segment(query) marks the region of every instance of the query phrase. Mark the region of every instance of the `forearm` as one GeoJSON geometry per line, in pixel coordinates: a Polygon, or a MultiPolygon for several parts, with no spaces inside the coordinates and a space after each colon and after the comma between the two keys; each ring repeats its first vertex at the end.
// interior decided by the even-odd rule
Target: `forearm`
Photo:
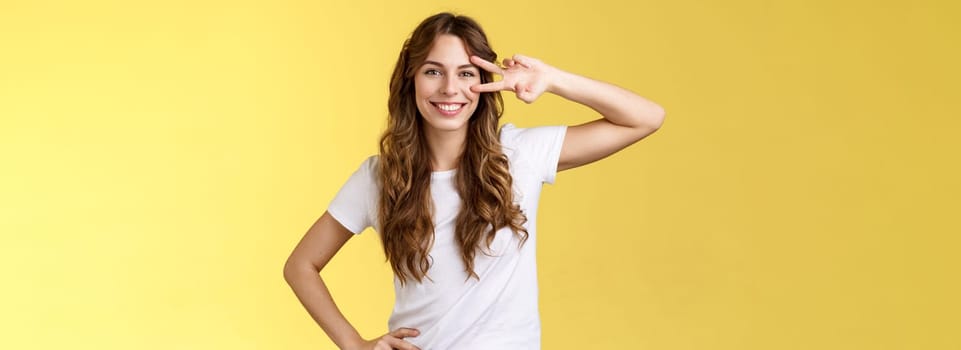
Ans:
{"type": "Polygon", "coordinates": [[[285,279],[299,300],[311,316],[337,346],[342,349],[352,348],[363,341],[356,329],[350,324],[337,307],[332,298],[326,285],[316,270],[309,268],[292,268],[284,273],[285,279]]]}
{"type": "Polygon", "coordinates": [[[664,120],[665,111],[661,106],[638,95],[626,89],[610,84],[561,70],[557,68],[553,73],[553,78],[548,87],[548,91],[569,100],[588,106],[602,115],[607,121],[621,126],[639,128],[658,128],[664,120]]]}

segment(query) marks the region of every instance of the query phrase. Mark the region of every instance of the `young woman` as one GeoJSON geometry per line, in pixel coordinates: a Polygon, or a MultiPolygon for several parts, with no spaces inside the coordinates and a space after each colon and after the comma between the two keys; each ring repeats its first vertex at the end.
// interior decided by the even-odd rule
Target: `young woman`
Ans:
{"type": "Polygon", "coordinates": [[[308,231],[287,260],[283,276],[312,317],[341,349],[540,349],[540,326],[535,258],[536,214],[542,183],[553,183],[557,172],[600,160],[638,141],[657,130],[665,117],[662,107],[624,89],[555,68],[534,58],[516,55],[495,65],[496,56],[480,26],[470,18],[443,12],[425,19],[405,42],[390,81],[388,126],[380,141],[380,154],[367,158],[340,189],[326,211],[308,231]],[[389,333],[371,340],[362,339],[337,308],[318,273],[349,238],[371,226],[380,234],[386,256],[394,272],[396,303],[388,323],[389,333]],[[502,111],[501,91],[509,91],[528,104],[547,91],[594,109],[604,118],[570,127],[564,125],[518,128],[511,124],[497,128],[502,111]],[[494,82],[493,73],[503,78],[494,82]]]}

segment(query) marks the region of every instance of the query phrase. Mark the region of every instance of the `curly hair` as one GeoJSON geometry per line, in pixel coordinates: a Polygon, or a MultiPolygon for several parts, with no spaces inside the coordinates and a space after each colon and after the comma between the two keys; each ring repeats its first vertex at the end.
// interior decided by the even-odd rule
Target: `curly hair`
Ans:
{"type": "MultiPolygon", "coordinates": [[[[380,139],[380,151],[377,174],[381,192],[378,211],[383,248],[394,272],[403,285],[413,279],[421,283],[431,265],[429,254],[434,239],[433,204],[430,190],[431,172],[430,152],[425,138],[424,121],[416,105],[415,97],[414,74],[426,59],[437,35],[451,34],[460,38],[470,54],[494,62],[497,56],[489,44],[486,35],[477,22],[470,17],[439,12],[419,24],[403,45],[390,80],[387,127],[380,139]]],[[[475,254],[485,246],[489,249],[497,230],[507,226],[519,237],[522,245],[528,239],[528,231],[522,226],[528,218],[514,201],[508,159],[502,150],[499,135],[498,123],[503,111],[503,101],[499,92],[481,93],[475,113],[469,118],[464,150],[458,160],[455,187],[461,198],[461,209],[456,219],[455,233],[467,277],[479,279],[473,268],[475,254]]],[[[482,84],[493,81],[492,73],[480,70],[482,84]]]]}

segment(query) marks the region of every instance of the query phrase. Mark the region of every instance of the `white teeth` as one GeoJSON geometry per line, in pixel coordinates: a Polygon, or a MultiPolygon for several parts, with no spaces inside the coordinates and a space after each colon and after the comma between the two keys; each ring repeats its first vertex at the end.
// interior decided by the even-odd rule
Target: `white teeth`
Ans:
{"type": "Polygon", "coordinates": [[[436,104],[439,108],[445,111],[455,111],[461,108],[462,105],[458,104],[436,104]]]}

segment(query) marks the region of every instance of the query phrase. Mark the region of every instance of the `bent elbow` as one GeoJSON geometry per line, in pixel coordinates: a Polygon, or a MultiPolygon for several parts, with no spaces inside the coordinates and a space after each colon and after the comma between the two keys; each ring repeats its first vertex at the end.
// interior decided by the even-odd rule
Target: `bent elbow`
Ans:
{"type": "Polygon", "coordinates": [[[315,270],[312,264],[306,263],[307,264],[292,259],[288,259],[284,265],[283,270],[283,276],[286,281],[290,281],[298,277],[303,273],[307,271],[315,270]]]}
{"type": "Polygon", "coordinates": [[[294,275],[294,271],[292,267],[291,262],[289,259],[285,264],[283,268],[283,272],[282,273],[285,280],[285,281],[290,282],[294,275]]]}
{"type": "Polygon", "coordinates": [[[662,125],[665,119],[666,115],[666,110],[662,107],[658,105],[657,113],[655,114],[656,116],[654,119],[656,123],[655,123],[654,127],[655,129],[659,129],[662,125]]]}
{"type": "Polygon", "coordinates": [[[661,127],[665,119],[666,112],[660,105],[654,104],[650,104],[640,115],[636,116],[637,124],[638,128],[644,130],[645,135],[655,131],[661,127]]]}
{"type": "Polygon", "coordinates": [[[658,111],[652,119],[648,126],[652,133],[656,131],[661,128],[664,122],[666,114],[665,110],[663,108],[659,108],[658,111]]]}

